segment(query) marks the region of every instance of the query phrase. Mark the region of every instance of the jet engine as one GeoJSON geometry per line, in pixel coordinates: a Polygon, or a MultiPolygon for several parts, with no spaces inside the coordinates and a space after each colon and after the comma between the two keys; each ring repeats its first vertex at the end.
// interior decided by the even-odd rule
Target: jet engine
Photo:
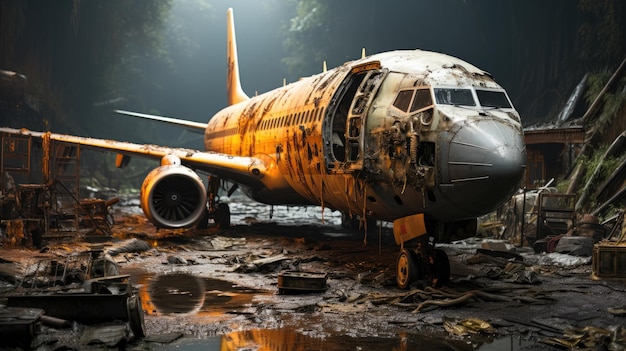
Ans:
{"type": "Polygon", "coordinates": [[[203,216],[206,210],[206,191],[203,182],[195,172],[184,166],[175,163],[163,165],[151,171],[147,176],[142,184],[140,200],[142,209],[146,217],[156,226],[160,228],[188,228],[197,223],[203,216]]]}

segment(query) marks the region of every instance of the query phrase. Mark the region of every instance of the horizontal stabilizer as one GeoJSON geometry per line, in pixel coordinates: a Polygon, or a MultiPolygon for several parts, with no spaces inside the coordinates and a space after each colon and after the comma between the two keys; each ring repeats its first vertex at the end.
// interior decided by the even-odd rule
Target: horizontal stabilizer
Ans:
{"type": "Polygon", "coordinates": [[[204,134],[207,124],[203,123],[180,119],[147,114],[121,110],[114,110],[116,113],[134,117],[142,118],[150,120],[162,122],[178,126],[183,127],[193,132],[204,134]]]}

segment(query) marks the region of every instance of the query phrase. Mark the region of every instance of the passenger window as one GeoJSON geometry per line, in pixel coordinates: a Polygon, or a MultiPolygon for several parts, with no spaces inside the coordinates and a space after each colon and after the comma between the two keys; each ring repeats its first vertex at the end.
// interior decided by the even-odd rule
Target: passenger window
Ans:
{"type": "Polygon", "coordinates": [[[395,107],[405,112],[407,112],[414,91],[412,90],[404,90],[399,92],[393,104],[395,107]]]}
{"type": "Polygon", "coordinates": [[[416,92],[411,108],[411,112],[413,112],[424,108],[429,106],[433,104],[431,96],[430,91],[429,89],[418,89],[416,92]]]}

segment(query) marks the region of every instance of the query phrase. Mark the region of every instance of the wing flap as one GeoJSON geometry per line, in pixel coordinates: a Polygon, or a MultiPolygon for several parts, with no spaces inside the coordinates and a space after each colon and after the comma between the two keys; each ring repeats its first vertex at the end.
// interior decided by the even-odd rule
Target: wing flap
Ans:
{"type": "Polygon", "coordinates": [[[142,157],[158,160],[168,155],[178,156],[183,164],[191,168],[200,170],[249,187],[256,188],[263,186],[262,179],[268,171],[264,161],[258,158],[238,156],[181,148],[173,148],[156,145],[140,144],[103,139],[83,137],[47,132],[38,132],[25,129],[0,128],[0,134],[28,136],[41,139],[46,138],[52,140],[76,144],[93,149],[113,152],[125,155],[142,157]]]}

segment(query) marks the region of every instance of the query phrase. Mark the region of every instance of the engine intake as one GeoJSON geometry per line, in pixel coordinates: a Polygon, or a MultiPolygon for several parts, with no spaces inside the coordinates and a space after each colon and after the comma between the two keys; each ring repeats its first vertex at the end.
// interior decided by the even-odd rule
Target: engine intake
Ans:
{"type": "Polygon", "coordinates": [[[203,216],[206,208],[206,191],[203,182],[195,172],[185,166],[175,165],[160,166],[151,171],[144,180],[141,190],[141,207],[147,218],[156,226],[160,228],[169,228],[173,229],[190,227],[197,223],[203,216]]]}

